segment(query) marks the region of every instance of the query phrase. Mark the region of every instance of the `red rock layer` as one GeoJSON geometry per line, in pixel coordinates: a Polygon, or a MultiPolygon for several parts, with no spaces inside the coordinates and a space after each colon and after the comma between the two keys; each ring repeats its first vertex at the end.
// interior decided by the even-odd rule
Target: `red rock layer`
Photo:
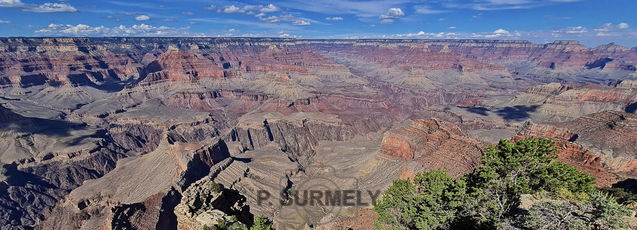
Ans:
{"type": "Polygon", "coordinates": [[[381,145],[381,152],[384,154],[401,158],[406,161],[412,161],[417,162],[420,167],[425,170],[447,170],[451,175],[458,176],[463,175],[472,171],[475,166],[479,163],[479,159],[482,154],[482,143],[469,137],[465,134],[456,126],[447,122],[431,119],[433,120],[419,120],[411,121],[404,126],[387,132],[383,138],[381,145]]]}
{"type": "Polygon", "coordinates": [[[468,72],[483,70],[504,70],[503,66],[497,63],[501,61],[523,61],[548,68],[601,68],[637,70],[637,51],[613,44],[589,49],[574,41],[559,41],[543,45],[522,41],[448,40],[308,40],[241,38],[47,38],[0,38],[0,84],[20,84],[26,86],[48,83],[55,84],[103,84],[107,82],[127,82],[131,78],[148,82],[168,80],[182,81],[209,78],[235,77],[247,72],[281,72],[307,74],[314,67],[331,68],[334,63],[320,54],[327,51],[354,57],[388,67],[396,67],[400,69],[453,70],[468,72]]]}
{"type": "Polygon", "coordinates": [[[603,167],[601,158],[578,143],[573,142],[579,136],[565,128],[561,128],[550,125],[533,124],[529,122],[525,124],[525,127],[519,132],[517,136],[513,137],[514,141],[524,138],[548,138],[554,140],[558,150],[557,155],[559,161],[574,166],[579,170],[588,174],[596,178],[596,186],[604,187],[613,185],[622,179],[607,169],[603,167]]]}
{"type": "Polygon", "coordinates": [[[554,125],[570,130],[578,135],[577,142],[581,143],[605,155],[605,160],[604,164],[615,172],[625,175],[633,177],[637,176],[637,160],[634,159],[637,148],[635,144],[637,139],[637,115],[628,113],[607,111],[609,112],[596,113],[588,115],[569,122],[556,124],[554,125]]]}
{"type": "Polygon", "coordinates": [[[483,60],[473,58],[469,58],[459,53],[447,51],[435,51],[419,49],[395,48],[359,47],[352,47],[352,48],[341,50],[340,52],[351,56],[360,58],[366,61],[383,65],[385,67],[396,67],[403,70],[415,69],[434,70],[455,70],[463,72],[472,72],[478,70],[488,69],[493,70],[504,70],[504,67],[496,64],[491,64],[483,60]]]}

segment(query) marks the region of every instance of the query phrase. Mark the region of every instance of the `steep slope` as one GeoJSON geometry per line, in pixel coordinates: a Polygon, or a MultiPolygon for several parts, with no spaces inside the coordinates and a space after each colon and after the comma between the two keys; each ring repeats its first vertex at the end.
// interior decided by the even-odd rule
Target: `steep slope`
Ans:
{"type": "MultiPolygon", "coordinates": [[[[0,38],[0,160],[4,169],[0,178],[0,229],[96,229],[101,228],[174,229],[181,226],[200,227],[198,217],[229,217],[214,211],[214,205],[192,212],[186,210],[201,194],[218,195],[204,189],[214,181],[226,189],[237,190],[238,206],[249,205],[251,214],[266,215],[282,226],[291,224],[297,227],[335,219],[342,223],[355,214],[351,208],[329,214],[320,206],[310,207],[299,213],[299,206],[259,205],[257,196],[259,189],[274,194],[301,189],[318,176],[327,178],[343,189],[385,190],[396,177],[408,178],[423,170],[444,169],[456,176],[469,172],[475,167],[486,143],[516,135],[549,137],[558,141],[561,160],[596,176],[601,185],[609,185],[620,179],[634,177],[634,114],[637,109],[635,82],[635,51],[613,44],[590,49],[574,41],[558,41],[547,44],[535,44],[525,41],[453,40],[317,40],[262,38],[0,38]]],[[[362,197],[363,208],[370,208],[372,197],[362,197]]]]}

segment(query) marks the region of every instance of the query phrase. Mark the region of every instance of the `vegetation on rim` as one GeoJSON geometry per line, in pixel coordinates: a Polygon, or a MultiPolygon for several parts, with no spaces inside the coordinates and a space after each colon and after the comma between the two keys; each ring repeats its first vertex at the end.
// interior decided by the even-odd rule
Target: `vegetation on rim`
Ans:
{"type": "Polygon", "coordinates": [[[552,141],[548,139],[537,139],[527,138],[514,143],[506,140],[501,140],[499,144],[489,147],[481,159],[481,165],[471,173],[460,178],[453,178],[443,171],[431,171],[417,174],[413,180],[405,179],[395,180],[392,185],[375,204],[374,210],[380,214],[375,224],[378,229],[609,229],[626,228],[625,218],[632,214],[631,210],[619,202],[625,203],[634,200],[634,195],[615,189],[600,190],[594,187],[595,181],[593,177],[579,171],[573,167],[556,161],[556,150],[552,141]]]}

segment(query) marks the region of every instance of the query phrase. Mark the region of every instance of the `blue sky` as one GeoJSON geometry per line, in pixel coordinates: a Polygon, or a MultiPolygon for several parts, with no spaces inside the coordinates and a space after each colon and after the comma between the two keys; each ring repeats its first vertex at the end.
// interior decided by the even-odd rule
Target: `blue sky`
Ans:
{"type": "Polygon", "coordinates": [[[628,46],[637,46],[637,1],[633,0],[385,0],[375,1],[353,0],[281,0],[271,1],[255,0],[239,1],[217,0],[52,0],[0,0],[0,36],[204,36],[257,36],[311,38],[434,38],[524,39],[542,43],[566,39],[580,40],[589,47],[612,42],[628,46]]]}

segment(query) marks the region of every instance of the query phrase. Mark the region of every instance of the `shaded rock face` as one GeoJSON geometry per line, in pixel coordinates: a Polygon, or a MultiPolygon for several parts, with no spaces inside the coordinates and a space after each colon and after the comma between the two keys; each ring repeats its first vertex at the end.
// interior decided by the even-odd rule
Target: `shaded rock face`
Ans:
{"type": "Polygon", "coordinates": [[[111,229],[151,229],[156,228],[156,223],[158,223],[160,217],[162,200],[165,194],[160,193],[150,197],[142,203],[124,204],[113,207],[110,211],[112,214],[111,229]]]}
{"type": "MultiPolygon", "coordinates": [[[[332,166],[334,170],[319,173],[339,182],[343,176],[355,177],[365,189],[384,190],[397,177],[409,178],[422,171],[434,169],[449,170],[454,177],[470,172],[477,164],[485,144],[466,135],[494,135],[478,140],[509,138],[522,128],[521,136],[542,136],[559,140],[560,159],[596,176],[602,184],[612,184],[616,173],[630,177],[633,173],[632,116],[636,107],[634,80],[635,52],[613,44],[589,50],[575,41],[559,41],[543,45],[522,41],[444,40],[310,40],[255,38],[5,38],[0,40],[0,159],[5,169],[0,176],[0,227],[6,229],[196,229],[219,220],[249,225],[246,203],[254,214],[265,215],[283,225],[288,215],[299,215],[293,207],[283,208],[272,205],[256,205],[256,191],[262,189],[274,194],[289,190],[311,177],[315,166],[332,166]],[[206,190],[213,181],[224,186],[221,192],[206,190]],[[537,124],[548,121],[562,121],[566,123],[537,124]],[[529,119],[536,125],[523,125],[529,119]],[[282,177],[286,186],[278,186],[282,177]]],[[[371,226],[349,222],[348,226],[371,226]]]]}
{"type": "Polygon", "coordinates": [[[6,227],[15,228],[23,228],[28,229],[42,219],[56,204],[60,200],[69,192],[80,185],[83,181],[98,178],[114,168],[116,160],[126,156],[105,148],[97,151],[93,153],[81,160],[66,162],[54,162],[42,164],[30,167],[18,168],[14,165],[4,166],[9,168],[6,173],[7,179],[0,188],[2,194],[0,201],[4,206],[0,211],[2,218],[1,224],[6,227]]]}
{"type": "Polygon", "coordinates": [[[401,158],[407,161],[416,161],[421,169],[428,170],[447,170],[451,175],[460,176],[472,172],[474,167],[479,163],[479,159],[482,154],[482,143],[469,137],[465,134],[456,126],[447,122],[436,120],[416,120],[409,121],[402,127],[388,131],[382,139],[380,151],[384,154],[401,158]]]}
{"type": "Polygon", "coordinates": [[[89,182],[71,192],[53,209],[47,213],[47,218],[35,227],[42,229],[106,228],[134,227],[144,229],[151,228],[170,229],[177,224],[173,211],[183,195],[178,191],[187,188],[193,183],[208,175],[211,167],[221,162],[230,160],[227,148],[222,141],[190,151],[187,145],[166,151],[165,140],[158,149],[119,167],[103,177],[89,182]],[[111,188],[115,183],[120,187],[111,188]]]}
{"type": "Polygon", "coordinates": [[[307,162],[314,152],[314,148],[318,145],[319,141],[344,141],[354,136],[354,131],[349,127],[336,123],[330,123],[318,121],[307,120],[303,120],[299,122],[281,121],[269,121],[266,119],[260,127],[238,127],[231,131],[229,139],[234,142],[240,142],[244,150],[255,150],[266,146],[271,143],[276,143],[280,146],[282,151],[287,152],[292,159],[299,161],[307,162]]]}
{"type": "Polygon", "coordinates": [[[14,122],[23,119],[20,115],[15,113],[8,109],[0,105],[0,122],[6,123],[9,122],[14,122]]]}
{"type": "Polygon", "coordinates": [[[126,124],[124,125],[117,125],[109,129],[109,133],[114,143],[118,144],[121,147],[130,151],[139,152],[150,152],[154,150],[159,144],[162,132],[162,130],[157,129],[151,126],[142,124],[138,125],[132,124],[126,124]]]}

